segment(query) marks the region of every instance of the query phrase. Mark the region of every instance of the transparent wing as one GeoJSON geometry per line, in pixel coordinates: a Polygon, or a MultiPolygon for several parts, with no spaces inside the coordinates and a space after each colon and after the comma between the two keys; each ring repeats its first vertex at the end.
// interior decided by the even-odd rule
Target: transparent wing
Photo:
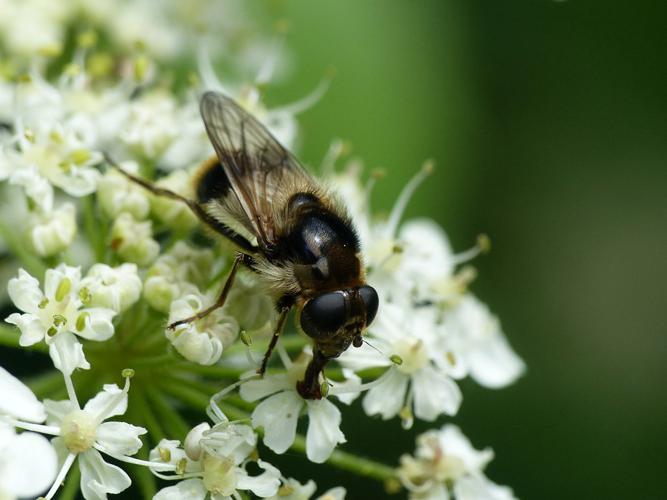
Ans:
{"type": "Polygon", "coordinates": [[[283,186],[292,184],[295,176],[301,177],[306,182],[312,182],[310,175],[306,172],[293,155],[283,147],[263,125],[234,101],[221,93],[209,91],[204,94],[200,103],[200,111],[209,137],[235,193],[252,226],[260,245],[265,248],[271,247],[275,240],[275,234],[272,199],[276,190],[283,186]]]}

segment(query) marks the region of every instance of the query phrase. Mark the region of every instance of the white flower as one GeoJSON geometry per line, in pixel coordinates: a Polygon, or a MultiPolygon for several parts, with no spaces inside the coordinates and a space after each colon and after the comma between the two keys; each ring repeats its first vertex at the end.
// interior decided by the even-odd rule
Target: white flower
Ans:
{"type": "MultiPolygon", "coordinates": [[[[115,169],[109,168],[98,184],[97,194],[97,198],[102,209],[108,216],[114,218],[123,212],[128,212],[136,219],[140,220],[148,217],[150,210],[150,206],[147,191],[142,187],[131,181],[126,177],[115,169]]],[[[126,171],[133,172],[137,171],[137,165],[133,162],[124,162],[120,164],[126,171]]]]}
{"type": "MultiPolygon", "coordinates": [[[[275,496],[270,497],[270,500],[310,500],[315,493],[317,486],[313,480],[309,480],[305,485],[292,478],[287,478],[283,483],[278,492],[275,496]]],[[[336,487],[326,491],[324,494],[315,497],[315,500],[344,500],[346,493],[345,487],[336,487]]]]}
{"type": "MultiPolygon", "coordinates": [[[[225,308],[218,308],[201,319],[179,325],[172,329],[167,329],[165,333],[168,339],[180,354],[190,361],[205,365],[211,365],[218,361],[224,348],[232,344],[239,334],[239,326],[235,319],[227,314],[225,308]]],[[[214,298],[197,294],[189,294],[172,302],[169,317],[170,324],[193,316],[214,302],[214,298]]]]}
{"type": "Polygon", "coordinates": [[[121,138],[135,154],[155,160],[159,158],[179,135],[180,129],[176,114],[176,103],[172,96],[165,92],[156,91],[145,95],[130,104],[128,119],[121,132],[121,138]]]}
{"type": "Polygon", "coordinates": [[[458,369],[464,372],[460,375],[468,374],[481,385],[491,388],[502,388],[512,383],[525,371],[525,364],[521,359],[512,349],[502,332],[498,319],[490,313],[489,308],[471,294],[466,294],[456,306],[445,315],[445,327],[448,333],[444,341],[454,354],[456,358],[458,369]]]}
{"type": "Polygon", "coordinates": [[[111,245],[121,258],[127,261],[133,262],[141,266],[149,265],[158,255],[160,248],[158,242],[152,238],[152,225],[150,221],[138,221],[129,213],[123,211],[115,221],[111,229],[111,245]]]}
{"type": "Polygon", "coordinates": [[[457,426],[448,424],[438,430],[431,430],[417,437],[417,449],[414,456],[406,455],[401,456],[401,464],[397,471],[399,479],[410,492],[410,499],[448,499],[450,490],[458,500],[513,500],[514,496],[509,488],[497,485],[486,478],[483,471],[493,457],[492,449],[475,450],[457,426]]]}
{"type": "Polygon", "coordinates": [[[12,500],[19,497],[26,498],[33,498],[44,492],[52,483],[57,473],[57,457],[55,451],[47,439],[38,434],[30,432],[16,433],[12,427],[0,421],[0,497],[4,500],[12,500]]]}
{"type": "Polygon", "coordinates": [[[127,309],[141,297],[142,284],[137,272],[137,268],[135,264],[126,263],[114,268],[104,264],[99,263],[92,266],[85,277],[81,281],[79,287],[80,295],[89,297],[88,305],[112,309],[118,313],[127,309]]]}
{"type": "Polygon", "coordinates": [[[47,270],[44,285],[44,293],[39,287],[39,282],[23,269],[19,270],[18,278],[12,278],[8,284],[9,297],[23,314],[15,313],[6,318],[7,322],[18,326],[21,332],[20,345],[25,346],[32,345],[43,340],[49,345],[51,358],[58,369],[69,375],[76,368],[89,368],[81,347],[75,336],[97,341],[105,341],[113,335],[114,329],[111,321],[116,312],[110,309],[95,307],[87,307],[79,294],[80,269],[61,264],[57,268],[47,270]]]}
{"type": "MultiPolygon", "coordinates": [[[[460,390],[452,378],[450,357],[440,344],[436,320],[436,311],[431,308],[406,309],[402,304],[384,303],[379,306],[382,312],[371,326],[372,342],[375,347],[388,355],[398,355],[401,359],[401,364],[386,371],[379,379],[375,381],[363,400],[363,407],[368,415],[380,414],[383,419],[388,419],[400,413],[406,425],[411,425],[412,406],[416,417],[432,422],[441,414],[453,415],[457,413],[462,398],[460,390]]],[[[388,366],[392,364],[391,360],[365,345],[357,349],[349,349],[339,358],[342,364],[356,370],[377,366],[388,366]]]]}
{"type": "MultiPolygon", "coordinates": [[[[185,451],[180,446],[179,441],[162,440],[150,454],[150,459],[154,462],[162,461],[176,466],[177,474],[186,474],[191,478],[180,482],[177,485],[161,489],[154,498],[158,500],[203,500],[209,493],[211,500],[221,500],[233,497],[238,499],[238,491],[248,491],[259,497],[265,498],[274,495],[280,486],[280,472],[270,464],[259,459],[256,464],[264,471],[256,476],[250,476],[245,468],[250,460],[248,456],[255,449],[257,437],[249,426],[222,421],[212,428],[206,423],[198,425],[186,436],[185,451]]],[[[178,479],[178,476],[159,476],[168,479],[178,479]]]]}
{"type": "Polygon", "coordinates": [[[264,444],[278,454],[282,454],[293,444],[296,433],[297,421],[305,404],[309,420],[306,438],[306,455],[312,461],[318,463],[326,462],[338,443],[347,442],[340,428],[341,414],[337,407],[326,398],[318,400],[304,400],[296,390],[296,382],[302,379],[308,360],[307,356],[302,356],[287,369],[287,373],[266,375],[261,379],[251,379],[241,385],[240,394],[243,399],[252,402],[263,399],[252,412],[252,426],[264,428],[264,444]]]}
{"type": "Polygon", "coordinates": [[[93,149],[94,142],[90,135],[89,122],[81,117],[75,116],[63,123],[51,123],[46,119],[34,124],[34,128],[19,127],[19,134],[12,141],[12,145],[6,145],[2,151],[4,155],[3,163],[12,166],[8,173],[10,177],[26,169],[34,169],[51,183],[73,196],[83,196],[94,192],[100,174],[93,166],[101,162],[102,156],[100,152],[93,149]]]}
{"type": "Polygon", "coordinates": [[[154,308],[162,312],[169,312],[171,304],[176,298],[184,296],[190,293],[198,293],[198,288],[207,289],[212,275],[217,272],[214,265],[212,251],[208,249],[197,249],[182,241],[178,241],[169,251],[161,255],[153,264],[148,271],[144,286],[144,296],[149,304],[154,308]]]}
{"type": "Polygon", "coordinates": [[[41,212],[34,211],[30,213],[27,223],[25,233],[28,245],[33,252],[42,257],[49,257],[61,252],[69,247],[75,238],[77,230],[75,206],[71,203],[63,203],[61,206],[45,212],[41,212]]]}
{"type": "MultiPolygon", "coordinates": [[[[0,498],[33,497],[45,491],[55,478],[57,470],[57,457],[55,451],[46,438],[33,432],[25,432],[17,435],[11,424],[0,419],[0,498]]],[[[46,417],[44,407],[27,387],[0,366],[0,392],[3,396],[0,401],[0,414],[29,422],[39,423],[44,421],[46,417]]]]}

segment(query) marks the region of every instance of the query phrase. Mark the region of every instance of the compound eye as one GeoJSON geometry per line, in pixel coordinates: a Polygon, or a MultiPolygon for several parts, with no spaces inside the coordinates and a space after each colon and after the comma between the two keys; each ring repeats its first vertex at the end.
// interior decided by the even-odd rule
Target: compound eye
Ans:
{"type": "Polygon", "coordinates": [[[347,318],[346,299],[343,293],[337,292],[329,292],[316,297],[307,302],[302,311],[300,320],[301,326],[305,333],[312,338],[321,338],[329,336],[338,331],[345,323],[347,318]]]}
{"type": "Polygon", "coordinates": [[[379,303],[379,299],[376,291],[373,287],[366,285],[359,288],[359,293],[364,303],[366,310],[366,326],[369,326],[375,317],[377,312],[379,303]]]}

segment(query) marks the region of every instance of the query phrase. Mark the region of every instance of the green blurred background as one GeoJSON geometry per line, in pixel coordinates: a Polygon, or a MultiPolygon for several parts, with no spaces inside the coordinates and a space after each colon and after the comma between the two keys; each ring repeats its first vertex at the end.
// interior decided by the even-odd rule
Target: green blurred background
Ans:
{"type": "MultiPolygon", "coordinates": [[[[291,22],[286,42],[295,55],[295,75],[268,95],[270,103],[284,103],[309,91],[332,64],[338,73],[328,93],[316,107],[302,115],[302,159],[317,165],[333,136],[349,139],[369,168],[384,167],[390,175],[375,189],[374,205],[388,210],[401,187],[427,157],[437,159],[438,171],[411,203],[407,216],[428,215],[443,224],[457,250],[468,248],[480,231],[490,234],[494,245],[491,254],[477,261],[481,276],[472,288],[500,316],[507,336],[528,365],[528,374],[508,390],[490,391],[465,383],[463,409],[455,419],[477,447],[492,446],[497,456],[486,472],[495,482],[511,485],[520,498],[667,498],[667,400],[664,387],[667,370],[667,332],[664,316],[667,275],[667,69],[666,2],[441,1],[363,1],[312,2],[304,0],[271,3],[270,16],[291,22]]],[[[349,448],[391,463],[414,443],[394,422],[369,421],[358,410],[343,421],[349,448]]],[[[379,487],[336,474],[319,484],[348,484],[352,498],[383,495],[379,487]]],[[[316,478],[323,471],[295,455],[279,462],[316,478]]]]}

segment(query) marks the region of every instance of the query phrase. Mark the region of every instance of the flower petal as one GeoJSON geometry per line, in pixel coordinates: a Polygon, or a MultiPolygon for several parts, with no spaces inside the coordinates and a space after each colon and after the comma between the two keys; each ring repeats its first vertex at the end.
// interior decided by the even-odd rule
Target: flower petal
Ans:
{"type": "Polygon", "coordinates": [[[76,409],[76,405],[68,399],[59,401],[44,399],[44,405],[47,415],[47,425],[60,425],[65,416],[76,409]]]}
{"type": "Polygon", "coordinates": [[[240,490],[249,490],[259,497],[264,498],[272,496],[276,494],[281,484],[280,478],[281,476],[280,472],[277,468],[270,464],[258,459],[257,464],[264,472],[256,476],[249,476],[244,469],[239,469],[237,476],[237,483],[236,488],[240,490]]]}
{"type": "Polygon", "coordinates": [[[264,444],[277,453],[284,453],[292,444],[295,438],[297,422],[304,400],[294,391],[289,390],[271,396],[259,404],[252,413],[252,423],[255,428],[264,427],[264,444]]]}
{"type": "Polygon", "coordinates": [[[240,388],[240,394],[243,399],[250,402],[253,402],[266,397],[277,392],[292,389],[292,387],[285,374],[279,374],[277,375],[268,375],[262,378],[249,380],[243,383],[240,388]]]}
{"type": "Polygon", "coordinates": [[[104,421],[111,417],[124,414],[127,409],[128,398],[126,393],[115,384],[105,384],[102,391],[100,392],[86,403],[84,410],[91,413],[100,421],[104,421]]]}
{"type": "Polygon", "coordinates": [[[160,490],[153,498],[153,500],[204,500],[208,492],[202,480],[197,478],[193,478],[182,481],[173,486],[167,487],[160,490]]]}
{"type": "Polygon", "coordinates": [[[78,459],[81,472],[81,479],[80,483],[82,494],[86,500],[107,500],[107,493],[117,494],[125,490],[131,485],[131,481],[128,475],[119,467],[106,463],[99,452],[94,449],[79,454],[78,459]]]}
{"type": "Polygon", "coordinates": [[[482,475],[477,476],[467,476],[462,478],[457,481],[454,487],[455,496],[457,500],[517,500],[511,488],[494,483],[482,475]]]}
{"type": "Polygon", "coordinates": [[[316,463],[324,463],[329,457],[338,443],[342,443],[346,442],[345,436],[340,430],[341,414],[338,408],[332,403],[326,399],[319,400],[307,400],[308,407],[309,423],[306,438],[306,447],[307,457],[312,461],[316,463]]]}
{"type": "Polygon", "coordinates": [[[96,441],[103,446],[105,450],[113,454],[126,455],[130,456],[135,454],[143,446],[139,436],[147,433],[146,429],[123,422],[104,422],[97,427],[96,436],[96,441]]]}
{"type": "Polygon", "coordinates": [[[30,432],[25,432],[15,436],[3,447],[2,454],[11,459],[3,461],[2,480],[2,487],[4,491],[18,497],[36,497],[50,486],[56,475],[58,463],[56,453],[53,447],[46,438],[38,434],[30,432]]]}
{"type": "Polygon", "coordinates": [[[90,365],[84,355],[82,346],[73,334],[69,332],[62,332],[56,335],[49,347],[49,353],[56,368],[68,376],[77,368],[89,369],[90,365]]]}
{"type": "Polygon", "coordinates": [[[9,296],[14,303],[22,312],[33,313],[37,310],[38,305],[44,297],[42,292],[39,287],[39,281],[23,269],[19,269],[18,274],[18,278],[13,278],[9,280],[7,288],[9,296]]]}
{"type": "Polygon", "coordinates": [[[2,396],[0,399],[0,413],[10,415],[22,420],[34,422],[43,422],[46,418],[46,414],[44,406],[35,396],[29,388],[3,368],[0,366],[0,393],[2,396]]]}
{"type": "Polygon", "coordinates": [[[408,384],[409,377],[398,370],[394,368],[390,369],[380,377],[364,398],[362,404],[364,410],[368,416],[379,414],[386,420],[396,415],[404,405],[406,392],[408,384]]]}
{"type": "Polygon", "coordinates": [[[435,420],[437,416],[443,413],[450,415],[454,415],[458,412],[462,399],[461,391],[456,383],[446,375],[440,372],[431,366],[427,366],[422,369],[414,373],[412,379],[412,388],[414,395],[414,412],[417,417],[424,420],[431,421],[435,420]]]}
{"type": "Polygon", "coordinates": [[[44,339],[46,331],[41,321],[38,317],[28,313],[26,314],[13,313],[5,319],[6,322],[17,326],[21,333],[19,341],[19,345],[24,346],[31,346],[44,339]]]}
{"type": "Polygon", "coordinates": [[[97,341],[103,341],[109,339],[114,333],[114,327],[112,323],[112,319],[116,313],[112,309],[102,308],[89,308],[81,311],[81,313],[87,313],[88,317],[85,322],[85,327],[80,331],[77,330],[76,334],[84,338],[97,341]]]}
{"type": "Polygon", "coordinates": [[[468,354],[467,359],[471,377],[482,386],[490,388],[501,388],[511,384],[525,371],[525,362],[513,351],[504,335],[499,332],[482,345],[468,354]]]}

